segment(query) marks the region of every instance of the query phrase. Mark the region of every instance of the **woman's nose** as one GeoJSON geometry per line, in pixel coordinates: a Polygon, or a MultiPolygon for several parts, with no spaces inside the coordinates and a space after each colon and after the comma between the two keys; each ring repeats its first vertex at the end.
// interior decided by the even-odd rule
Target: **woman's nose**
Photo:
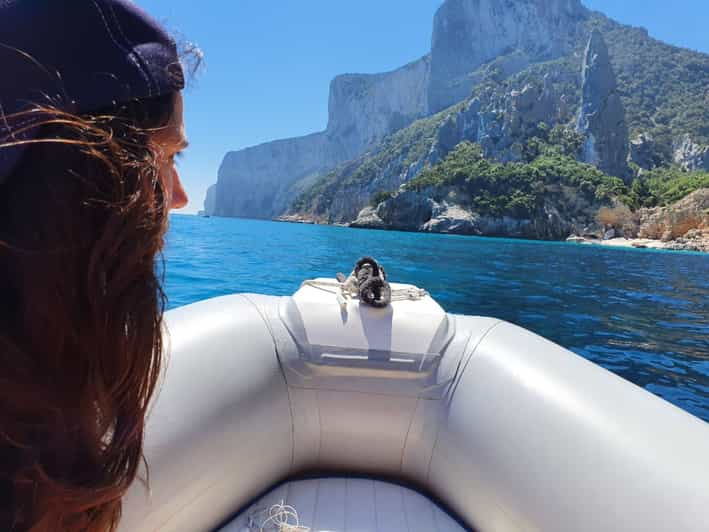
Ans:
{"type": "Polygon", "coordinates": [[[174,171],[174,180],[171,200],[170,209],[179,209],[184,207],[187,205],[189,200],[181,182],[178,171],[174,171]]]}

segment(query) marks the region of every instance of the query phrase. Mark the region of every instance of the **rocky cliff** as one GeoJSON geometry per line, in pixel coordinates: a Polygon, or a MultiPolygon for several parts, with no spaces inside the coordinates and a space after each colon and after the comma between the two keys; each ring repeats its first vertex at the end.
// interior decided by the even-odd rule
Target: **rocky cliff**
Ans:
{"type": "Polygon", "coordinates": [[[468,97],[477,80],[474,74],[478,68],[495,59],[514,52],[529,63],[557,58],[573,50],[581,35],[582,23],[589,15],[579,0],[447,0],[438,10],[434,19],[431,56],[431,80],[428,93],[428,108],[433,114],[468,97]]]}
{"type": "Polygon", "coordinates": [[[352,227],[483,236],[499,236],[530,239],[559,240],[592,224],[599,204],[585,198],[572,187],[550,186],[545,191],[546,196],[538,210],[527,215],[517,216],[507,213],[482,213],[458,191],[453,188],[447,190],[441,198],[440,192],[422,191],[405,191],[395,195],[375,207],[367,207],[360,212],[356,220],[351,223],[352,227]]]}
{"type": "Polygon", "coordinates": [[[374,150],[320,177],[295,200],[288,212],[297,218],[310,217],[315,220],[331,223],[347,223],[357,218],[359,211],[369,204],[374,194],[379,191],[395,191],[416,177],[424,170],[438,163],[463,142],[473,142],[480,146],[483,156],[489,160],[510,163],[529,162],[537,156],[542,144],[551,141],[567,145],[563,149],[572,156],[579,150],[582,140],[571,128],[572,114],[567,103],[574,98],[568,88],[577,77],[563,65],[551,64],[539,83],[529,84],[526,76],[516,76],[502,83],[484,83],[476,89],[472,98],[424,120],[419,121],[387,138],[374,150]]]}
{"type": "Polygon", "coordinates": [[[647,209],[641,209],[636,215],[637,229],[636,237],[666,241],[681,239],[690,240],[702,240],[705,247],[702,251],[709,251],[709,188],[703,188],[692,193],[670,206],[647,209]]]}
{"type": "MultiPolygon", "coordinates": [[[[621,25],[583,7],[578,0],[446,0],[435,16],[431,54],[387,74],[337,76],[331,84],[327,130],[302,138],[279,141],[227,154],[220,168],[215,211],[218,215],[313,220],[326,223],[351,223],[381,194],[396,197],[399,189],[442,161],[463,142],[474,142],[490,165],[511,164],[533,172],[538,160],[559,156],[593,165],[607,178],[616,175],[627,182],[601,181],[590,170],[577,168],[566,160],[559,166],[572,173],[561,177],[592,176],[592,182],[570,183],[583,195],[599,186],[603,197],[609,188],[642,206],[657,200],[645,196],[647,185],[630,183],[646,174],[655,180],[674,163],[688,172],[707,168],[709,161],[709,108],[706,104],[706,88],[709,84],[709,56],[670,46],[649,37],[645,30],[621,25]]],[[[485,224],[527,235],[560,235],[572,226],[541,228],[545,210],[540,204],[530,219],[535,231],[513,229],[511,222],[485,224]]],[[[459,204],[446,200],[436,201],[443,219],[453,219],[459,204]]],[[[546,206],[547,211],[576,204],[554,201],[546,206]]],[[[518,177],[503,168],[502,178],[514,181],[518,177]]],[[[697,187],[684,184],[675,188],[686,193],[697,187]]],[[[473,204],[460,208],[480,214],[473,204]]],[[[555,189],[543,184],[549,195],[555,189]]]]}
{"type": "Polygon", "coordinates": [[[324,132],[298,138],[275,141],[227,154],[221,164],[216,185],[217,197],[215,212],[216,216],[231,216],[261,218],[269,218],[286,209],[291,198],[289,192],[294,183],[311,175],[316,175],[345,159],[346,155],[340,145],[324,132]]]}
{"type": "Polygon", "coordinates": [[[709,252],[709,188],[704,187],[694,191],[678,201],[661,207],[641,208],[634,212],[620,202],[611,207],[603,207],[596,213],[596,222],[577,232],[567,240],[580,243],[616,245],[709,252]]]}
{"type": "Polygon", "coordinates": [[[541,202],[526,214],[481,212],[481,205],[470,201],[464,190],[454,186],[416,190],[406,190],[392,195],[375,206],[365,207],[351,224],[352,227],[487,236],[499,236],[551,240],[566,240],[583,243],[600,243],[623,240],[625,245],[709,252],[709,188],[700,188],[680,200],[666,206],[640,209],[634,212],[620,202],[606,204],[585,193],[580,188],[563,184],[546,185],[541,202]]]}
{"type": "Polygon", "coordinates": [[[211,216],[215,214],[216,208],[217,192],[217,188],[216,184],[215,184],[208,187],[205,198],[204,205],[204,212],[207,216],[211,216]]]}
{"type": "Polygon", "coordinates": [[[599,208],[611,200],[622,184],[619,179],[608,177],[594,167],[577,161],[548,144],[529,161],[493,162],[487,158],[481,146],[468,141],[462,141],[438,163],[426,169],[398,190],[387,195],[375,195],[370,205],[361,210],[352,226],[492,236],[506,236],[542,239],[561,239],[576,231],[584,230],[592,223],[599,208]]]}
{"type": "Polygon", "coordinates": [[[616,78],[605,41],[599,30],[593,29],[585,51],[582,69],[582,101],[577,123],[577,131],[585,137],[581,155],[583,161],[594,165],[607,174],[632,179],[627,165],[628,153],[628,131],[625,120],[625,111],[618,92],[616,78]]]}
{"type": "Polygon", "coordinates": [[[693,171],[700,170],[709,171],[709,146],[702,146],[693,141],[690,135],[686,134],[675,141],[673,155],[674,162],[686,171],[693,171]]]}
{"type": "Polygon", "coordinates": [[[435,16],[431,54],[390,73],[369,75],[349,74],[336,77],[330,87],[328,126],[324,132],[300,138],[282,140],[227,154],[219,169],[215,213],[219,215],[269,218],[282,213],[299,192],[308,186],[308,177],[320,174],[356,157],[379,142],[388,134],[407,126],[417,119],[447,107],[467,97],[479,78],[473,71],[502,55],[497,68],[506,75],[514,74],[531,62],[556,57],[570,50],[581,29],[580,24],[588,13],[577,0],[446,0],[435,16]]]}
{"type": "Polygon", "coordinates": [[[338,76],[332,82],[330,88],[328,125],[326,131],[307,136],[271,142],[227,154],[219,168],[215,214],[222,216],[269,218],[282,213],[298,193],[308,185],[308,178],[322,173],[358,155],[381,140],[386,134],[404,127],[426,114],[426,90],[431,62],[427,56],[387,74],[364,75],[352,74],[338,76]]]}
{"type": "Polygon", "coordinates": [[[429,79],[430,61],[429,55],[392,72],[384,74],[363,75],[351,74],[338,76],[331,82],[327,134],[339,142],[348,159],[356,157],[366,148],[376,144],[387,134],[407,126],[417,119],[427,115],[426,91],[429,79]]]}

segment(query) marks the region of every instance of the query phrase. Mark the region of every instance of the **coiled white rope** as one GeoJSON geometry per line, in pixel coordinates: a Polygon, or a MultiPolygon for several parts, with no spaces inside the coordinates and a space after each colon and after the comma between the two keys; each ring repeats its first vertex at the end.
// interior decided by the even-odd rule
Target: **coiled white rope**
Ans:
{"type": "MultiPolygon", "coordinates": [[[[336,296],[339,304],[344,307],[346,304],[347,299],[357,299],[357,288],[353,286],[349,277],[343,284],[337,281],[311,280],[304,281],[301,286],[308,286],[331,293],[336,296]]],[[[419,300],[429,295],[427,290],[415,287],[392,289],[391,294],[391,301],[415,300],[419,300]]]]}
{"type": "Polygon", "coordinates": [[[247,532],[310,532],[310,528],[300,524],[298,514],[295,508],[282,502],[272,505],[268,510],[264,508],[253,512],[249,517],[249,522],[247,532]]]}
{"type": "Polygon", "coordinates": [[[343,312],[347,312],[347,299],[356,299],[365,304],[378,308],[384,308],[394,301],[413,300],[419,300],[429,295],[426,290],[411,286],[404,288],[392,289],[383,267],[373,257],[361,257],[348,277],[338,272],[336,280],[305,280],[300,287],[308,286],[334,294],[343,312]]]}

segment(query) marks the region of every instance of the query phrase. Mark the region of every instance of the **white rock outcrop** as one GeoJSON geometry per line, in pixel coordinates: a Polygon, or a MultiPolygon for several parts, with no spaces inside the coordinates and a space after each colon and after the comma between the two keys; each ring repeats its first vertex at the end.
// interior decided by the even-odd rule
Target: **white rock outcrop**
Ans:
{"type": "Polygon", "coordinates": [[[709,146],[703,146],[694,142],[690,135],[684,135],[675,142],[673,148],[673,158],[674,162],[682,167],[686,171],[709,171],[709,146]]]}

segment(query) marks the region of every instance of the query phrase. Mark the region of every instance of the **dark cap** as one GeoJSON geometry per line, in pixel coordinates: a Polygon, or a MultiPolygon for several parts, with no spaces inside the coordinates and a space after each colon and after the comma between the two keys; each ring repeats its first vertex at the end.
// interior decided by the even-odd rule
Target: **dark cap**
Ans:
{"type": "MultiPolygon", "coordinates": [[[[29,135],[18,131],[32,123],[32,115],[14,119],[9,116],[47,105],[75,114],[87,113],[134,100],[155,97],[179,91],[184,87],[184,78],[175,43],[157,22],[129,0],[0,0],[0,144],[28,139],[29,135]]],[[[0,184],[8,176],[20,157],[21,147],[0,148],[0,184]]]]}

